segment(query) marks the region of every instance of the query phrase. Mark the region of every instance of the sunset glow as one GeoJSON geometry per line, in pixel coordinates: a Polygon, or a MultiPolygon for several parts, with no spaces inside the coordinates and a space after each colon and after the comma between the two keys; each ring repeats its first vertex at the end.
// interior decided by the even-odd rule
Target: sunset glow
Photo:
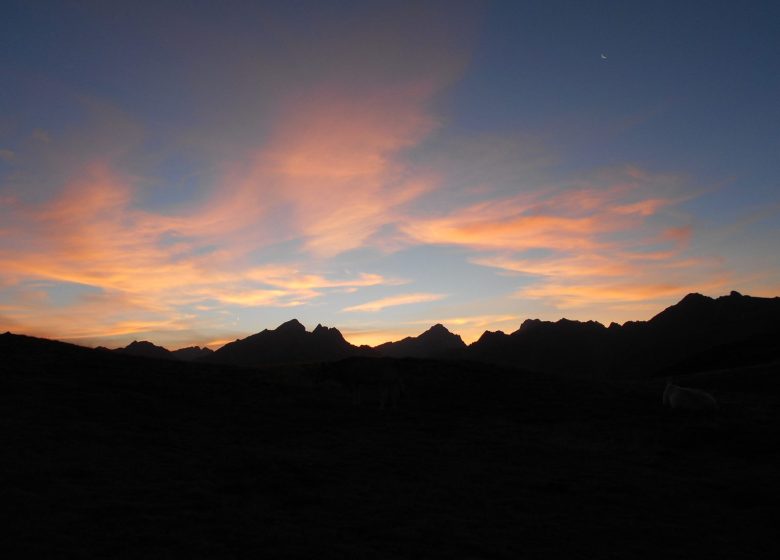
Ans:
{"type": "Polygon", "coordinates": [[[107,6],[53,6],[48,14],[20,2],[0,24],[3,75],[0,96],[0,330],[110,346],[146,339],[171,348],[222,343],[275,326],[295,316],[310,329],[319,323],[337,327],[355,344],[374,344],[418,334],[439,321],[470,343],[485,330],[515,330],[525,318],[617,321],[646,319],[690,292],[718,295],[734,290],[753,295],[780,295],[780,259],[773,239],[780,239],[778,104],[777,48],[758,50],[770,26],[758,23],[748,35],[731,29],[734,17],[762,21],[760,14],[713,7],[703,28],[697,10],[680,10],[673,32],[661,15],[649,17],[638,34],[618,5],[583,29],[540,9],[519,9],[520,3],[447,3],[347,3],[337,11],[315,2],[303,14],[272,4],[216,15],[220,6],[179,12],[175,7],[148,7],[119,18],[107,6]],[[733,39],[707,51],[704,29],[722,29],[733,39]],[[675,37],[659,44],[657,29],[675,37]]]}

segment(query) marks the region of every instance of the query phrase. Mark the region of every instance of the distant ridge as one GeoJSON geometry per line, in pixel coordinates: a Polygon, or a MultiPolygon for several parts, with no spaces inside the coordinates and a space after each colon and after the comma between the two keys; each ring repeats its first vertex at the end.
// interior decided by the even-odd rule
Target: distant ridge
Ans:
{"type": "Polygon", "coordinates": [[[366,347],[357,347],[347,342],[338,329],[325,327],[318,324],[314,331],[308,332],[298,320],[293,319],[272,330],[265,329],[261,332],[225,345],[202,360],[214,363],[220,363],[245,366],[254,366],[285,363],[325,361],[337,360],[351,356],[372,354],[374,352],[366,347]]]}
{"type": "Polygon", "coordinates": [[[210,348],[194,346],[171,351],[161,346],[158,346],[148,341],[134,341],[126,347],[114,349],[113,352],[121,354],[158,359],[166,359],[186,361],[192,361],[203,358],[213,353],[210,348]]]}
{"type": "Polygon", "coordinates": [[[408,337],[396,342],[388,342],[375,347],[375,350],[384,356],[400,358],[404,357],[425,358],[448,358],[452,359],[463,357],[467,349],[467,345],[463,341],[460,336],[452,333],[440,324],[436,324],[423,333],[416,337],[408,337]]]}
{"type": "Polygon", "coordinates": [[[213,354],[213,350],[207,347],[192,346],[172,351],[171,353],[178,359],[185,361],[192,361],[203,358],[206,356],[213,354]]]}
{"type": "Polygon", "coordinates": [[[65,343],[7,333],[0,336],[0,348],[4,348],[5,356],[14,355],[16,360],[23,360],[26,352],[40,353],[42,360],[55,362],[60,356],[83,357],[91,353],[245,366],[331,361],[353,356],[384,356],[397,358],[456,359],[507,365],[533,371],[559,373],[566,376],[605,375],[618,378],[641,375],[670,375],[780,361],[780,298],[753,297],[733,292],[715,299],[693,292],[647,321],[631,321],[621,325],[613,323],[608,327],[594,321],[583,322],[564,319],[555,322],[528,319],[513,333],[485,331],[477,341],[466,347],[460,337],[438,324],[417,336],[382,344],[374,348],[353,345],[346,341],[339,330],[318,325],[311,333],[296,319],[225,345],[214,353],[207,348],[191,347],[172,352],[147,341],[135,341],[126,347],[110,351],[104,348],[89,349],[65,343]]]}
{"type": "Polygon", "coordinates": [[[725,364],[733,366],[780,359],[780,298],[765,298],[744,296],[735,291],[715,299],[696,293],[689,294],[648,321],[628,322],[621,326],[614,323],[607,328],[594,321],[582,322],[563,319],[556,322],[526,320],[516,332],[509,334],[487,332],[469,347],[468,357],[481,361],[504,363],[539,371],[550,371],[573,375],[598,373],[619,376],[653,373],[660,374],[699,371],[725,364]]]}
{"type": "Polygon", "coordinates": [[[642,327],[634,326],[632,333],[638,346],[646,345],[645,350],[652,357],[654,353],[660,366],[679,371],[695,370],[700,371],[709,367],[706,363],[715,354],[729,347],[731,356],[722,356],[736,362],[753,363],[760,356],[764,356],[759,361],[780,359],[780,298],[751,297],[732,291],[729,295],[713,298],[694,293],[688,295],[675,305],[669,307],[654,317],[642,327]],[[744,354],[743,358],[737,357],[740,353],[744,354]]]}
{"type": "Polygon", "coordinates": [[[148,341],[134,341],[126,347],[114,349],[113,352],[121,354],[150,358],[163,359],[174,359],[173,353],[163,347],[154,344],[148,341]]]}
{"type": "Polygon", "coordinates": [[[584,364],[589,370],[591,365],[602,362],[607,351],[607,328],[600,323],[593,321],[583,322],[564,319],[554,322],[530,319],[523,322],[518,330],[508,335],[501,332],[486,332],[468,348],[468,357],[474,360],[510,364],[537,371],[574,372],[582,370],[584,364]]]}

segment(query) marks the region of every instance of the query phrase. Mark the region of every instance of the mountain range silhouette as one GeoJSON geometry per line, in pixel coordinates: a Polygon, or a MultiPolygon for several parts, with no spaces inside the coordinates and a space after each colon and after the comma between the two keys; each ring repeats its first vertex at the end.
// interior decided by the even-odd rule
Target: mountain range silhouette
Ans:
{"type": "Polygon", "coordinates": [[[373,351],[367,347],[356,347],[345,340],[340,332],[334,328],[328,328],[318,324],[312,332],[308,332],[298,320],[293,319],[272,330],[266,329],[261,332],[225,345],[202,360],[212,363],[216,363],[245,366],[256,366],[273,364],[335,360],[358,355],[373,355],[373,351]]]}
{"type": "Polygon", "coordinates": [[[193,346],[171,351],[161,346],[156,345],[148,341],[134,341],[126,347],[114,349],[113,352],[127,355],[151,358],[164,359],[174,359],[186,361],[192,361],[203,358],[213,353],[213,350],[206,347],[193,346]]]}
{"type": "Polygon", "coordinates": [[[454,359],[463,357],[468,347],[459,335],[452,333],[441,324],[437,324],[416,337],[408,337],[396,342],[388,342],[377,346],[373,349],[381,356],[404,358],[402,357],[427,358],[445,358],[454,359]]]}
{"type": "Polygon", "coordinates": [[[762,363],[780,359],[780,298],[751,297],[732,292],[726,296],[712,298],[699,294],[690,294],[647,321],[631,321],[621,325],[613,323],[608,327],[594,321],[585,322],[563,319],[555,322],[530,319],[523,322],[517,331],[507,334],[501,331],[487,331],[471,345],[466,345],[460,337],[438,323],[418,336],[370,347],[353,345],[346,341],[339,330],[318,325],[311,333],[296,319],[227,344],[215,351],[206,348],[192,347],[171,351],[147,341],[136,341],[110,353],[149,358],[177,360],[250,367],[279,364],[333,361],[353,356],[461,360],[507,365],[533,371],[562,373],[568,375],[594,375],[625,376],[645,374],[675,374],[762,363]]]}

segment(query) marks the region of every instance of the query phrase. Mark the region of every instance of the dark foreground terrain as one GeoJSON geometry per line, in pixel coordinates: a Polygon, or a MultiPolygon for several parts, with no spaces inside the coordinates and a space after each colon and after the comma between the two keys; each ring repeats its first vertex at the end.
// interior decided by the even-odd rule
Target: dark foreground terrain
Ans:
{"type": "Polygon", "coordinates": [[[670,414],[661,408],[662,380],[599,381],[533,374],[464,362],[400,361],[408,396],[397,410],[378,410],[374,402],[352,407],[349,395],[337,385],[312,383],[317,366],[291,366],[252,370],[109,355],[63,345],[16,353],[15,346],[37,344],[34,340],[4,340],[0,366],[0,505],[5,538],[2,547],[16,556],[169,558],[175,557],[428,558],[578,558],[772,558],[780,549],[774,519],[780,515],[780,371],[773,365],[688,376],[679,383],[709,389],[722,405],[715,415],[670,414]]]}

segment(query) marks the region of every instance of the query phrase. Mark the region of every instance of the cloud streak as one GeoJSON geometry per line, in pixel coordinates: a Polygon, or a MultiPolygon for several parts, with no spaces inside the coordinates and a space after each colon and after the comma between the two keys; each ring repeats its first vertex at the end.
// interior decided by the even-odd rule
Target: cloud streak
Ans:
{"type": "Polygon", "coordinates": [[[580,309],[598,319],[614,309],[616,318],[625,316],[627,307],[634,305],[637,313],[650,302],[658,305],[696,289],[722,289],[727,281],[718,258],[690,256],[689,249],[695,231],[677,207],[687,198],[681,195],[682,181],[672,176],[655,176],[634,167],[600,171],[593,179],[556,187],[551,184],[541,188],[527,187],[520,194],[483,201],[434,215],[409,216],[400,226],[409,243],[460,246],[470,251],[469,263],[496,269],[499,273],[517,277],[519,286],[512,297],[527,302],[535,299],[560,310],[580,309]]]}
{"type": "Polygon", "coordinates": [[[444,294],[426,293],[411,293],[386,297],[345,308],[341,311],[348,312],[378,312],[390,307],[405,305],[409,305],[437,301],[448,297],[444,294]]]}

